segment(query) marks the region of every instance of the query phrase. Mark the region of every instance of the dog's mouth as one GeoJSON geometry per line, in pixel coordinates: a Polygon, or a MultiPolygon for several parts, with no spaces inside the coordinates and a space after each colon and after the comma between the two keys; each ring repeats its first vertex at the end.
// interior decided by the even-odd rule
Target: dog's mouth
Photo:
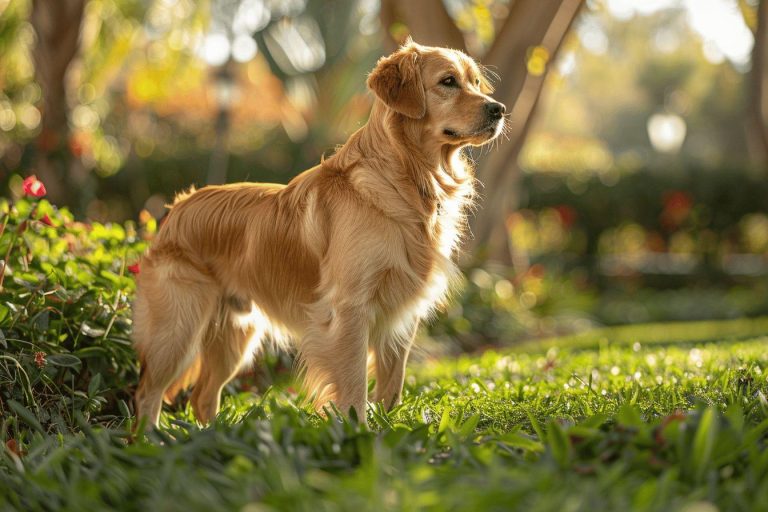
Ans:
{"type": "Polygon", "coordinates": [[[477,137],[484,136],[489,139],[495,137],[500,132],[504,122],[502,118],[498,120],[495,120],[487,124],[481,128],[471,132],[463,134],[451,128],[447,128],[442,131],[444,135],[453,139],[472,139],[477,137]]]}

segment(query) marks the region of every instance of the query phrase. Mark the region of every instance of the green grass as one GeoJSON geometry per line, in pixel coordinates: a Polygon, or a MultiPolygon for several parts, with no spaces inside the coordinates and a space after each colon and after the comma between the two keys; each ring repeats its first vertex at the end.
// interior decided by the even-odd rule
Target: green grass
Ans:
{"type": "MultiPolygon", "coordinates": [[[[336,510],[523,511],[672,510],[768,510],[768,379],[768,319],[630,326],[529,343],[499,352],[410,365],[403,404],[391,412],[370,410],[367,427],[334,419],[324,419],[303,407],[286,382],[261,395],[237,392],[231,385],[219,418],[211,427],[199,428],[187,410],[165,412],[160,430],[132,441],[130,398],[139,376],[130,340],[130,303],[135,287],[129,269],[157,228],[147,215],[138,225],[82,224],[44,200],[26,198],[12,203],[0,200],[0,349],[0,510],[171,510],[313,511],[336,510]]],[[[501,322],[489,329],[484,321],[495,320],[499,298],[479,290],[459,327],[483,340],[487,334],[520,333],[518,323],[501,322]]]]}
{"type": "Polygon", "coordinates": [[[728,322],[641,326],[601,331],[506,351],[414,365],[410,368],[403,404],[392,412],[370,411],[370,429],[333,419],[325,420],[294,405],[295,397],[280,387],[261,397],[243,393],[228,396],[216,425],[202,429],[192,423],[188,410],[164,415],[165,428],[129,445],[127,432],[81,425],[79,435],[51,436],[35,431],[34,418],[20,458],[6,449],[0,464],[0,492],[6,507],[19,509],[122,510],[558,510],[761,510],[768,501],[768,413],[766,367],[768,360],[768,319],[728,322]]]}

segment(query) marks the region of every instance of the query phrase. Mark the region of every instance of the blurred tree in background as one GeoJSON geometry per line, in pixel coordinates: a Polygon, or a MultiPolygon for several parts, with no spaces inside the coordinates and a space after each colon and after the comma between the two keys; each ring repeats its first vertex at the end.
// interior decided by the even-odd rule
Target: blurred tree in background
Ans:
{"type": "Polygon", "coordinates": [[[382,25],[390,39],[389,49],[400,43],[409,35],[422,44],[458,48],[475,57],[498,76],[500,83],[494,97],[507,106],[509,127],[508,142],[482,159],[476,175],[484,187],[482,204],[471,221],[473,235],[468,248],[471,253],[482,247],[491,255],[509,263],[505,219],[517,205],[517,192],[519,173],[517,159],[530,126],[549,67],[582,5],[583,0],[562,0],[543,2],[536,0],[516,0],[511,2],[427,0],[418,2],[407,0],[383,0],[381,10],[382,25]],[[448,11],[449,5],[454,8],[453,18],[448,11]]]}
{"type": "Polygon", "coordinates": [[[47,183],[52,198],[59,203],[68,204],[71,200],[71,192],[68,182],[79,182],[70,171],[69,153],[66,148],[69,137],[68,116],[65,85],[65,78],[70,65],[78,50],[81,26],[85,7],[85,0],[74,0],[61,2],[48,0],[33,0],[29,19],[35,34],[36,42],[32,50],[36,81],[40,88],[42,120],[36,143],[38,151],[36,166],[40,177],[47,183]]]}

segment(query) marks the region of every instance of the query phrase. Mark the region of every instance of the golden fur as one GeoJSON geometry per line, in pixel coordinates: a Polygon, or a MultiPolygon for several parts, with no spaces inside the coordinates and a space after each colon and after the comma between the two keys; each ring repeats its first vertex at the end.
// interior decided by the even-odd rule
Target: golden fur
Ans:
{"type": "Polygon", "coordinates": [[[466,211],[473,194],[473,174],[460,149],[469,144],[479,145],[493,139],[503,128],[503,106],[487,97],[491,90],[476,63],[460,52],[408,43],[390,56],[380,60],[366,82],[376,97],[369,121],[332,156],[284,185],[245,183],[207,187],[178,196],[141,266],[134,312],[134,339],[143,370],[136,396],[137,414],[156,426],[163,397],[170,400],[180,390],[193,384],[192,405],[198,420],[208,423],[218,411],[221,390],[268,334],[295,340],[304,374],[304,383],[318,408],[332,401],[345,414],[353,406],[359,418],[365,418],[369,356],[376,376],[375,399],[390,407],[400,400],[406,362],[419,321],[444,298],[455,267],[451,260],[466,224],[466,211]],[[496,105],[494,115],[489,114],[489,105],[496,105]]]}

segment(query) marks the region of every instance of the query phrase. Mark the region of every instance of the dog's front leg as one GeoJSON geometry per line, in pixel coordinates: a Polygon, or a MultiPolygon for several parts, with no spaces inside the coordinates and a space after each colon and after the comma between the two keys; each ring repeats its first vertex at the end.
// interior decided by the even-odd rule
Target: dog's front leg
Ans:
{"type": "Polygon", "coordinates": [[[378,335],[376,340],[371,340],[374,347],[376,377],[375,402],[383,402],[385,408],[390,409],[400,402],[404,380],[406,364],[418,325],[418,321],[414,321],[399,332],[387,332],[378,335]]]}
{"type": "Polygon", "coordinates": [[[331,402],[344,414],[348,414],[353,407],[360,422],[366,422],[367,382],[367,363],[368,341],[370,329],[370,315],[369,308],[351,305],[338,305],[323,312],[317,311],[313,322],[301,343],[300,354],[305,370],[305,386],[310,396],[314,396],[314,402],[316,409],[320,410],[331,402]]]}

